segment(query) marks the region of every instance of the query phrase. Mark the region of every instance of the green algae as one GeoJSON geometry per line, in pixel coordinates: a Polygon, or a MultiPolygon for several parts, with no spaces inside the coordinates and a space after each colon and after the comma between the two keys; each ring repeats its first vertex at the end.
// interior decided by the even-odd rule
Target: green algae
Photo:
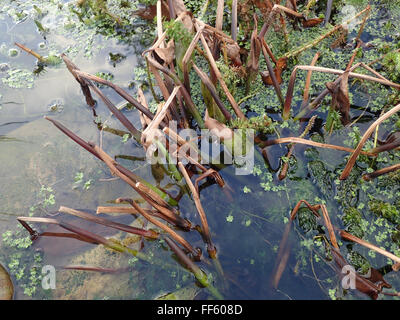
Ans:
{"type": "Polygon", "coordinates": [[[31,248],[32,242],[29,236],[26,235],[25,230],[20,226],[16,232],[7,231],[2,234],[2,243],[0,253],[0,257],[3,261],[7,261],[7,266],[16,283],[23,291],[25,295],[30,297],[35,296],[40,296],[39,292],[41,289],[41,281],[42,277],[41,272],[41,266],[43,259],[43,254],[39,252],[34,252],[31,248]]]}
{"type": "MultiPolygon", "coordinates": [[[[284,213],[289,211],[299,199],[328,202],[330,214],[336,217],[335,223],[342,224],[349,232],[375,243],[380,242],[386,249],[399,253],[398,244],[389,243],[388,236],[391,231],[394,238],[398,232],[393,224],[394,209],[398,203],[393,199],[387,200],[390,196],[396,198],[395,192],[388,186],[398,186],[398,180],[391,175],[379,178],[377,182],[363,183],[361,177],[363,169],[378,165],[384,166],[394,163],[400,157],[397,151],[378,156],[375,163],[366,157],[360,157],[358,161],[360,168],[356,168],[348,180],[340,183],[337,178],[346,160],[345,155],[326,156],[325,151],[317,151],[313,148],[307,148],[305,152],[309,161],[303,159],[300,152],[292,162],[287,181],[279,184],[273,171],[267,171],[263,162],[254,171],[255,180],[249,179],[246,196],[242,200],[247,203],[268,199],[265,206],[253,206],[250,213],[259,216],[252,221],[267,219],[277,222],[282,222],[284,213]],[[385,200],[368,199],[369,193],[379,196],[385,200]],[[389,233],[385,234],[384,228],[389,228],[389,233]]],[[[260,132],[271,135],[278,133],[283,136],[290,133],[298,135],[300,125],[291,121],[283,122],[273,113],[281,111],[280,103],[271,87],[265,87],[258,74],[249,94],[245,92],[242,79],[234,69],[227,66],[220,59],[218,63],[225,81],[237,101],[244,101],[241,105],[242,109],[257,115],[246,121],[236,121],[231,124],[233,128],[253,128],[260,132]],[[265,115],[272,114],[273,121],[265,115]]],[[[131,35],[129,27],[122,26],[123,33],[119,31],[116,20],[100,11],[94,11],[93,6],[85,11],[69,7],[73,14],[64,26],[64,30],[76,32],[82,22],[87,27],[93,28],[93,42],[97,33],[124,41],[131,35]]],[[[335,36],[325,40],[316,48],[312,48],[289,60],[289,65],[283,76],[284,82],[282,87],[285,91],[291,69],[297,64],[309,64],[317,49],[323,53],[317,65],[335,68],[344,68],[352,53],[351,49],[339,47],[333,51],[329,46],[334,40],[335,36]]],[[[363,107],[368,103],[369,110],[379,112],[388,102],[392,90],[376,84],[351,82],[351,102],[363,107]]],[[[301,47],[304,41],[317,38],[332,27],[328,25],[326,28],[316,28],[301,30],[292,30],[289,25],[289,46],[284,42],[281,32],[271,32],[268,41],[276,56],[284,55],[289,49],[301,47]]],[[[377,33],[373,29],[377,17],[373,15],[366,27],[367,36],[380,38],[371,41],[375,48],[362,50],[356,61],[372,61],[394,47],[391,41],[396,37],[389,35],[389,41],[381,32],[377,33]]],[[[355,147],[364,128],[357,123],[352,130],[348,130],[339,125],[333,128],[333,137],[351,147],[355,147]]],[[[351,263],[364,273],[368,264],[380,264],[383,260],[364,252],[360,254],[352,249],[348,249],[351,263]]],[[[308,249],[300,252],[297,257],[303,266],[303,271],[309,271],[309,255],[313,245],[317,247],[319,253],[325,253],[320,240],[312,242],[308,236],[301,241],[301,247],[308,249]]],[[[315,219],[307,210],[300,210],[298,219],[300,227],[305,233],[319,231],[315,219]]],[[[246,263],[246,268],[251,268],[251,260],[255,260],[257,265],[264,258],[263,265],[268,270],[268,260],[265,249],[262,254],[255,249],[250,255],[243,254],[239,259],[242,267],[246,263]]],[[[311,91],[314,95],[325,88],[325,83],[332,80],[335,76],[313,72],[311,91]]],[[[222,205],[218,205],[219,212],[228,212],[222,217],[232,217],[229,225],[236,226],[243,208],[232,207],[229,211],[222,205]]],[[[299,72],[293,105],[297,107],[301,101],[305,78],[305,72],[299,72]]],[[[396,70],[390,68],[394,60],[389,56],[383,63],[383,74],[392,79],[397,79],[396,70]]],[[[198,98],[195,102],[200,110],[204,110],[204,102],[198,85],[192,85],[192,95],[198,98]]],[[[319,118],[324,123],[329,107],[329,97],[318,112],[319,118]]],[[[322,128],[324,135],[312,134],[311,139],[323,142],[330,139],[322,128]]],[[[150,279],[144,286],[149,292],[161,289],[150,279]]],[[[88,57],[96,53],[96,45],[89,44],[85,49],[88,57]]],[[[394,117],[379,130],[385,131],[398,121],[398,117],[394,117]]],[[[90,298],[102,298],[102,292],[94,290],[90,298]]],[[[353,5],[365,6],[365,1],[345,1],[353,5]]],[[[84,278],[77,271],[75,280],[71,281],[76,284],[84,278]]],[[[205,194],[212,204],[221,201],[205,194]]],[[[80,45],[76,48],[68,49],[70,53],[76,53],[81,49],[80,45]]],[[[191,84],[199,83],[195,75],[191,74],[191,84]]],[[[242,227],[253,228],[258,225],[254,222],[247,226],[245,221],[242,227]]],[[[137,80],[145,81],[145,72],[139,80],[141,74],[136,72],[137,80]]],[[[112,4],[118,1],[108,1],[108,10],[114,10],[112,4]]],[[[214,17],[212,12],[205,17],[213,22],[214,17]]],[[[200,8],[200,1],[193,2],[193,6],[200,8]]],[[[118,296],[115,292],[105,295],[112,297],[118,296]]],[[[261,60],[261,69],[266,69],[265,63],[261,60]]],[[[233,236],[223,241],[236,241],[233,236]]],[[[319,267],[323,262],[314,258],[319,267]]],[[[257,247],[248,240],[242,242],[257,247]]],[[[101,285],[107,284],[107,280],[100,280],[101,285]]],[[[229,103],[224,99],[224,103],[229,109],[229,103]]],[[[128,21],[138,22],[127,16],[128,21]]],[[[72,291],[60,295],[71,295],[72,291]]],[[[144,293],[136,297],[146,297],[144,293]]],[[[147,29],[138,29],[140,33],[147,29]]],[[[349,39],[355,34],[349,33],[349,39]]],[[[122,290],[124,295],[129,291],[122,290]]],[[[369,140],[368,147],[372,146],[369,140]]]]}
{"type": "Polygon", "coordinates": [[[32,72],[27,70],[21,69],[13,69],[15,70],[10,70],[7,72],[7,76],[6,78],[2,78],[2,83],[10,87],[11,88],[19,89],[24,88],[29,89],[33,88],[34,84],[34,78],[32,72]]]}
{"type": "Polygon", "coordinates": [[[400,222],[400,213],[397,205],[393,205],[384,201],[376,199],[372,198],[368,203],[369,208],[371,212],[378,216],[381,216],[389,221],[394,224],[399,224],[400,222]]]}

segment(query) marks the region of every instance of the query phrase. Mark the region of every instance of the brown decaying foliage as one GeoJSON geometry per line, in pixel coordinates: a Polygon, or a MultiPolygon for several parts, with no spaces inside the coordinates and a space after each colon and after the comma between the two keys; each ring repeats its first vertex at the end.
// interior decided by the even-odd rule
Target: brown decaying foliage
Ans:
{"type": "MultiPolygon", "coordinates": [[[[220,54],[236,68],[242,70],[250,85],[259,71],[264,85],[273,85],[276,93],[283,106],[283,120],[289,118],[297,70],[307,70],[302,108],[296,120],[316,109],[327,94],[332,94],[332,108],[341,112],[343,125],[350,123],[350,101],[348,91],[348,79],[353,78],[374,82],[400,89],[400,85],[386,79],[368,65],[360,62],[353,66],[356,53],[361,44],[360,37],[369,14],[369,6],[348,21],[366,13],[356,39],[357,47],[345,70],[338,70],[315,66],[319,56],[318,52],[309,66],[296,66],[292,71],[285,100],[281,92],[282,74],[287,67],[288,58],[296,55],[342,29],[344,25],[339,25],[312,42],[279,58],[275,58],[265,39],[270,26],[275,25],[277,33],[280,27],[287,41],[286,19],[305,28],[316,26],[323,22],[322,18],[309,18],[298,11],[296,0],[288,0],[284,6],[269,0],[263,1],[256,0],[232,1],[231,37],[223,31],[225,0],[218,0],[215,27],[206,24],[187,11],[182,0],[158,1],[157,5],[135,13],[148,20],[157,15],[157,40],[143,55],[166,102],[159,104],[157,113],[153,114],[149,109],[143,92],[138,89],[138,99],[133,98],[129,93],[113,83],[80,70],[65,54],[61,55],[68,69],[80,85],[87,102],[95,114],[96,103],[92,96],[92,90],[141,145],[147,149],[154,139],[152,133],[165,134],[168,139],[165,148],[171,142],[176,142],[180,148],[186,147],[196,151],[196,159],[186,153],[177,155],[178,159],[174,173],[181,173],[186,183],[187,191],[192,196],[201,221],[201,234],[206,244],[209,255],[217,263],[217,251],[211,239],[211,234],[206,215],[200,200],[198,182],[210,175],[222,187],[226,184],[218,172],[201,164],[201,155],[194,144],[186,141],[168,127],[169,121],[176,120],[180,128],[189,126],[190,115],[196,120],[199,127],[209,129],[222,139],[232,139],[232,131],[223,123],[210,117],[207,110],[203,120],[192,100],[189,76],[190,67],[195,71],[206,88],[227,122],[234,118],[247,119],[230,91],[216,63],[220,54]],[[172,39],[166,44],[167,33],[163,30],[161,20],[168,17],[172,20],[181,21],[185,27],[194,37],[182,60],[183,80],[179,78],[175,69],[179,66],[175,56],[176,44],[172,39]],[[113,104],[94,83],[108,86],[137,109],[141,117],[142,131],[138,130],[113,104]],[[251,47],[245,69],[241,60],[241,49],[237,42],[238,15],[249,27],[252,18],[254,22],[251,38],[251,47]],[[312,72],[326,72],[338,75],[336,81],[326,83],[327,89],[307,105],[312,72]],[[199,68],[191,59],[195,50],[201,52],[210,66],[210,75],[199,68]],[[202,172],[193,185],[191,179],[192,172],[188,171],[182,163],[183,158],[202,172]],[[264,22],[261,30],[257,35],[257,16],[250,13],[252,6],[260,9],[264,22]],[[232,108],[234,115],[226,108],[218,92],[218,84],[232,108]],[[262,51],[268,70],[260,73],[259,60],[262,51]],[[362,66],[375,76],[371,76],[351,72],[362,66]]],[[[200,269],[169,237],[175,240],[196,260],[201,259],[201,250],[196,249],[168,224],[189,232],[193,227],[161,194],[166,194],[160,189],[154,188],[110,157],[100,146],[85,141],[55,120],[45,117],[60,130],[107,165],[112,174],[129,184],[151,209],[144,209],[130,198],[118,198],[116,203],[128,202],[132,207],[98,207],[97,213],[123,213],[141,215],[167,235],[166,242],[184,264],[195,273],[200,274],[200,269]]],[[[400,110],[399,104],[377,119],[367,130],[355,150],[339,146],[314,142],[303,138],[311,128],[315,117],[311,121],[301,136],[275,139],[264,142],[264,147],[276,144],[291,143],[286,157],[291,158],[296,143],[350,152],[351,156],[340,178],[346,180],[359,154],[371,156],[400,147],[398,133],[392,133],[380,146],[368,151],[362,151],[364,144],[378,125],[400,110]]],[[[289,257],[289,235],[299,207],[303,204],[318,217],[320,209],[329,235],[331,252],[337,268],[348,264],[341,254],[325,204],[313,205],[301,199],[291,212],[290,221],[286,226],[278,253],[278,257],[272,284],[276,289],[289,257]]],[[[85,242],[112,245],[109,240],[71,224],[48,218],[18,217],[18,221],[25,227],[34,239],[40,236],[53,236],[74,238],[85,242]],[[59,226],[73,233],[37,232],[27,223],[41,223],[59,226]]],[[[154,239],[159,236],[159,232],[131,227],[80,211],[60,206],[59,211],[112,228],[154,239]]],[[[358,290],[376,299],[384,287],[391,288],[376,269],[371,268],[371,277],[365,278],[356,273],[356,286],[358,290]]],[[[393,271],[400,268],[400,258],[340,229],[341,238],[355,242],[394,260],[393,271]]],[[[399,164],[362,176],[366,180],[400,169],[399,164]]],[[[65,266],[66,269],[106,272],[117,271],[93,266],[65,266]]],[[[286,162],[279,175],[280,180],[286,176],[289,167],[286,162]]],[[[40,59],[36,53],[17,43],[20,48],[40,59]]],[[[332,0],[327,5],[327,20],[330,15],[332,0]]]]}
{"type": "MultiPolygon", "coordinates": [[[[328,231],[330,242],[331,240],[330,249],[334,263],[334,267],[341,278],[344,276],[343,271],[343,267],[350,265],[342,256],[335,235],[335,229],[331,223],[327,209],[325,205],[312,205],[304,200],[300,200],[291,212],[290,219],[286,226],[280,245],[276,261],[276,265],[271,280],[271,285],[275,288],[277,288],[281,277],[283,273],[287,263],[289,255],[289,244],[288,239],[292,224],[302,204],[305,204],[308,209],[317,217],[320,217],[318,210],[322,211],[324,223],[328,231]]],[[[371,268],[369,277],[361,276],[359,273],[355,272],[355,286],[357,290],[369,296],[374,299],[378,298],[379,294],[398,295],[398,293],[390,293],[382,292],[383,288],[391,288],[390,284],[386,282],[382,275],[378,270],[371,268]]],[[[343,239],[353,241],[377,252],[391,259],[397,263],[391,267],[397,272],[400,261],[400,258],[378,247],[356,237],[343,230],[339,230],[339,233],[343,239]]]]}

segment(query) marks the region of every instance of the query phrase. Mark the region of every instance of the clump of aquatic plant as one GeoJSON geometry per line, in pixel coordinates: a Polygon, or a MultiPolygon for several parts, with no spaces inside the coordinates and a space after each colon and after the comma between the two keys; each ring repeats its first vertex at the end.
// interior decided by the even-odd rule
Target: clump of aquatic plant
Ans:
{"type": "MultiPolygon", "coordinates": [[[[274,287],[277,287],[287,262],[289,254],[288,239],[292,224],[302,204],[305,204],[308,209],[312,212],[314,216],[320,218],[319,210],[322,212],[323,220],[329,236],[326,240],[335,268],[341,277],[343,277],[343,267],[350,264],[341,255],[339,246],[335,234],[335,229],[331,222],[327,209],[325,205],[312,205],[301,199],[293,209],[290,215],[290,220],[287,224],[284,235],[282,239],[278,254],[275,271],[271,280],[274,287]]],[[[369,296],[374,299],[378,298],[379,294],[385,294],[397,296],[399,293],[388,293],[383,291],[384,288],[391,288],[391,285],[385,281],[381,272],[371,267],[369,269],[368,276],[362,276],[357,272],[354,274],[355,278],[355,286],[357,290],[369,296]]],[[[395,255],[361,239],[343,230],[337,230],[343,240],[354,242],[373,250],[392,259],[396,263],[391,266],[393,271],[397,271],[398,264],[400,263],[400,258],[395,255]]]]}
{"type": "MultiPolygon", "coordinates": [[[[301,199],[291,212],[278,252],[276,267],[271,283],[277,289],[289,256],[289,235],[302,203],[312,212],[310,217],[298,216],[304,233],[317,232],[319,246],[325,245],[324,260],[332,265],[342,278],[342,267],[353,263],[361,271],[356,273],[356,289],[374,299],[383,294],[397,296],[398,292],[386,292],[383,288],[390,288],[380,271],[371,267],[368,278],[361,275],[368,264],[353,253],[353,259],[346,260],[341,252],[343,245],[336,238],[335,233],[339,233],[343,240],[360,245],[381,254],[392,261],[391,270],[399,270],[400,257],[361,238],[372,233],[363,224],[360,205],[355,209],[351,203],[356,197],[353,186],[359,187],[362,170],[355,166],[358,160],[370,170],[362,177],[367,181],[398,170],[398,164],[374,171],[374,159],[382,160],[381,153],[394,151],[398,146],[397,135],[393,134],[378,146],[378,129],[400,110],[400,105],[384,107],[362,136],[358,129],[349,130],[359,122],[362,116],[352,119],[349,85],[352,80],[360,84],[360,93],[364,86],[383,86],[391,90],[400,90],[400,85],[387,78],[362,60],[362,50],[367,46],[360,40],[371,11],[370,5],[333,26],[319,27],[324,19],[318,16],[314,1],[303,7],[289,0],[285,6],[268,1],[232,1],[230,25],[224,24],[225,1],[218,1],[215,15],[204,21],[216,21],[214,27],[188,12],[182,0],[156,1],[157,40],[142,54],[147,66],[148,82],[157,105],[151,111],[146,97],[140,89],[136,98],[101,74],[92,75],[79,69],[65,54],[60,56],[81,88],[87,102],[96,117],[94,93],[127,130],[122,136],[131,137],[148,153],[160,155],[167,160],[163,168],[177,187],[180,194],[173,196],[158,185],[153,185],[119,163],[99,145],[81,138],[54,119],[46,118],[62,132],[105,164],[113,175],[122,180],[134,190],[139,199],[120,197],[115,202],[126,206],[98,207],[98,213],[122,212],[142,216],[152,227],[135,228],[70,208],[60,207],[58,212],[150,239],[163,239],[178,260],[214,298],[221,299],[226,288],[237,284],[225,274],[200,193],[206,183],[217,184],[228,198],[232,200],[232,187],[226,184],[217,165],[203,163],[203,156],[194,140],[188,141],[180,135],[181,128],[208,129],[234,154],[243,156],[242,152],[235,144],[241,137],[231,129],[255,129],[254,141],[242,140],[258,147],[255,156],[264,164],[253,167],[253,174],[259,177],[261,189],[279,194],[287,191],[286,183],[291,184],[298,179],[290,170],[297,166],[296,155],[301,145],[310,147],[306,150],[310,158],[318,156],[317,148],[350,154],[338,170],[329,170],[326,163],[316,159],[308,162],[306,170],[315,180],[315,185],[325,197],[332,195],[336,183],[343,212],[342,217],[346,230],[337,229],[333,226],[328,213],[328,206],[310,190],[308,196],[312,199],[301,199]],[[141,126],[139,130],[102,92],[103,87],[109,87],[139,111],[141,126]],[[348,46],[349,54],[334,68],[317,65],[332,57],[331,49],[311,55],[307,65],[296,62],[319,45],[326,49],[327,41],[337,37],[328,47],[336,49],[348,46]],[[192,200],[200,225],[191,222],[177,206],[185,194],[192,200]],[[279,157],[280,167],[276,170],[269,164],[272,146],[288,144],[287,152],[279,157]],[[330,137],[341,130],[348,130],[353,136],[349,146],[329,142],[330,137]],[[203,250],[192,245],[184,232],[198,233],[209,256],[202,255],[203,250]],[[210,280],[210,273],[201,270],[197,263],[202,263],[217,273],[216,287],[210,280]],[[256,102],[264,111],[252,117],[245,106],[256,102]],[[359,26],[356,38],[348,40],[348,26],[351,22],[359,26]],[[302,98],[295,95],[296,83],[305,80],[302,98]],[[317,127],[317,112],[327,114],[323,126],[317,127]],[[321,79],[316,93],[311,91],[314,78],[321,79]],[[266,92],[270,94],[271,108],[265,100],[257,101],[266,92]],[[325,229],[316,223],[322,213],[325,229]],[[171,153],[167,145],[177,145],[177,151],[171,153]],[[364,148],[372,145],[370,137],[375,134],[374,147],[364,148]],[[331,105],[324,105],[324,99],[329,96],[331,105]],[[312,130],[325,133],[317,137],[312,130]],[[177,129],[171,129],[170,123],[176,123],[177,129]],[[290,42],[297,44],[287,51],[290,42]],[[158,88],[160,96],[155,93],[154,87],[158,88]],[[243,29],[252,36],[244,36],[243,29]],[[295,37],[302,34],[301,42],[295,37]],[[194,99],[194,93],[202,95],[194,99]]],[[[108,239],[60,219],[29,217],[19,217],[18,221],[27,229],[34,241],[39,237],[56,235],[37,231],[30,224],[53,224],[71,232],[67,237],[102,245],[113,250],[130,255],[145,262],[169,265],[169,262],[153,260],[139,250],[134,250],[117,240],[108,239]]],[[[81,20],[95,14],[98,24],[102,15],[109,16],[105,23],[116,26],[124,23],[111,13],[105,1],[79,1],[81,20]]],[[[393,204],[370,198],[369,210],[392,223],[398,223],[398,214],[393,204]]],[[[326,6],[325,25],[331,21],[332,0],[326,6]]],[[[303,244],[311,251],[313,240],[304,238],[303,244]]],[[[377,242],[383,241],[388,235],[381,233],[376,235],[377,242]]],[[[231,223],[235,220],[230,213],[225,220],[231,223]]],[[[374,221],[382,226],[383,221],[374,221]]]]}
{"type": "Polygon", "coordinates": [[[7,71],[7,76],[2,78],[2,83],[12,88],[33,88],[34,84],[34,77],[32,73],[27,70],[23,69],[11,69],[7,71]]]}
{"type": "Polygon", "coordinates": [[[37,66],[34,70],[33,73],[36,75],[38,75],[45,71],[45,67],[50,66],[55,66],[59,65],[62,61],[62,60],[59,55],[50,54],[49,56],[42,56],[34,51],[28,48],[21,44],[16,42],[15,45],[17,46],[27,53],[32,55],[38,59],[37,66]]]}
{"type": "Polygon", "coordinates": [[[105,16],[109,17],[110,19],[118,24],[121,24],[121,19],[110,11],[107,5],[107,1],[103,0],[79,0],[76,4],[82,11],[82,13],[89,10],[93,11],[95,16],[98,18],[104,15],[105,16]]]}
{"type": "MultiPolygon", "coordinates": [[[[96,76],[103,79],[108,81],[112,81],[114,79],[114,75],[112,73],[108,72],[98,72],[94,75],[96,76]]],[[[104,88],[105,86],[101,84],[95,84],[100,88],[104,88]]]]}
{"type": "Polygon", "coordinates": [[[388,73],[390,74],[390,79],[393,81],[399,81],[400,77],[400,53],[398,49],[397,51],[391,52],[386,55],[382,62],[387,69],[388,69],[388,73]]]}
{"type": "Polygon", "coordinates": [[[258,132],[266,134],[270,134],[274,132],[275,123],[266,115],[260,115],[262,116],[257,116],[242,120],[243,119],[235,119],[230,123],[230,127],[233,129],[252,129],[258,132]]]}
{"type": "Polygon", "coordinates": [[[143,10],[139,6],[144,1],[133,1],[117,0],[113,1],[97,0],[87,0],[76,3],[70,3],[69,7],[72,12],[75,13],[79,20],[87,26],[94,29],[97,32],[107,37],[113,37],[123,42],[127,43],[131,42],[134,35],[140,35],[141,42],[148,44],[147,33],[151,33],[150,31],[151,27],[143,23],[142,18],[150,21],[154,18],[153,10],[143,10]]]}

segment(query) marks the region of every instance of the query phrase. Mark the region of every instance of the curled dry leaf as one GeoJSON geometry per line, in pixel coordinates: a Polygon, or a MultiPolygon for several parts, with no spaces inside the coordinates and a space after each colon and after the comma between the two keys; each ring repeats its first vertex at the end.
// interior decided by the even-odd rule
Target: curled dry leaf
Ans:
{"type": "Polygon", "coordinates": [[[303,19],[302,22],[302,26],[305,28],[314,27],[322,23],[325,20],[322,18],[313,18],[311,19],[303,19]]]}
{"type": "Polygon", "coordinates": [[[223,44],[226,49],[227,56],[231,59],[232,62],[235,66],[240,67],[242,64],[240,57],[240,48],[237,42],[231,42],[223,44]]]}
{"type": "Polygon", "coordinates": [[[348,73],[344,73],[342,81],[338,84],[334,84],[334,82],[329,82],[325,84],[332,96],[332,108],[340,112],[341,116],[341,121],[343,125],[347,125],[350,121],[350,116],[349,112],[350,108],[350,103],[348,89],[348,73]]]}
{"type": "Polygon", "coordinates": [[[233,138],[233,134],[232,130],[225,125],[214,119],[209,116],[207,109],[206,109],[204,121],[205,127],[210,130],[210,131],[212,135],[217,137],[222,141],[229,140],[233,138]]]}
{"type": "Polygon", "coordinates": [[[170,40],[168,43],[167,47],[165,48],[158,47],[154,50],[158,57],[162,59],[166,64],[170,64],[173,62],[174,58],[175,48],[173,40],[170,40]]]}
{"type": "Polygon", "coordinates": [[[14,292],[14,289],[12,281],[10,276],[6,269],[0,264],[0,300],[12,300],[14,292]]]}
{"type": "Polygon", "coordinates": [[[249,57],[250,55],[249,60],[247,64],[247,71],[250,75],[253,73],[257,72],[259,67],[259,59],[261,51],[261,44],[262,46],[260,39],[258,38],[257,21],[256,17],[254,17],[254,29],[251,36],[251,47],[249,57]]]}
{"type": "Polygon", "coordinates": [[[235,66],[239,67],[242,66],[241,58],[240,57],[241,49],[236,41],[234,41],[231,37],[227,35],[223,32],[215,28],[205,24],[200,20],[195,20],[199,27],[204,27],[203,35],[206,39],[210,47],[213,42],[212,39],[215,38],[218,40],[220,50],[225,53],[235,66]]]}
{"type": "MultiPolygon", "coordinates": [[[[276,78],[278,82],[278,84],[282,84],[283,80],[282,79],[282,72],[286,69],[287,65],[287,58],[284,57],[279,59],[278,60],[274,69],[274,73],[276,78]]],[[[270,75],[268,71],[263,71],[265,72],[261,72],[261,76],[263,81],[265,85],[272,85],[273,83],[270,75]]]]}

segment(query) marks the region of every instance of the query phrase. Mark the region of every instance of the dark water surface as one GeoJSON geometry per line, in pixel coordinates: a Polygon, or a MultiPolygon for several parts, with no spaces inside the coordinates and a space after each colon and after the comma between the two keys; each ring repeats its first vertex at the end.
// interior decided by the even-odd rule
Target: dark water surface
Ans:
{"type": "MultiPolygon", "coordinates": [[[[47,116],[56,119],[85,140],[100,143],[110,155],[146,156],[143,149],[132,140],[123,143],[122,137],[98,129],[95,120],[100,121],[115,129],[124,129],[101,102],[97,107],[97,119],[86,105],[79,86],[63,64],[45,68],[45,72],[35,75],[36,59],[17,48],[13,42],[19,42],[43,55],[66,53],[80,69],[90,73],[109,72],[114,75],[113,81],[134,95],[142,77],[137,69],[140,65],[144,34],[136,33],[128,43],[98,34],[95,29],[84,26],[68,8],[69,1],[0,1],[0,64],[4,64],[0,76],[0,233],[18,230],[16,217],[30,215],[66,219],[70,222],[106,236],[124,237],[103,227],[58,214],[54,216],[59,205],[94,212],[98,206],[106,206],[117,197],[136,197],[132,189],[122,182],[113,178],[105,165],[71,141],[42,117],[47,116]],[[114,65],[109,58],[110,52],[123,54],[126,58],[114,65]],[[33,4],[47,10],[47,14],[38,17],[33,4]],[[38,19],[48,31],[44,36],[35,23],[38,19]],[[15,57],[10,56],[9,49],[18,49],[15,57]],[[15,12],[23,12],[27,17],[19,19],[15,12]],[[10,77],[16,74],[21,77],[10,83],[10,77]]],[[[270,283],[280,242],[290,212],[299,199],[306,199],[314,204],[323,201],[327,204],[333,225],[343,229],[342,212],[343,202],[335,200],[338,190],[337,178],[346,161],[346,153],[331,150],[317,149],[298,145],[296,149],[295,161],[288,178],[281,182],[277,178],[278,159],[288,151],[283,145],[269,148],[270,169],[257,157],[255,175],[237,176],[233,165],[220,172],[232,190],[228,196],[215,184],[206,185],[201,190],[201,197],[224,274],[224,281],[210,262],[199,265],[212,274],[215,286],[222,292],[225,298],[236,299],[330,299],[336,293],[346,299],[366,299],[353,291],[343,295],[338,277],[331,263],[323,253],[324,242],[315,239],[320,232],[313,230],[309,232],[296,221],[289,238],[291,245],[289,259],[278,289],[272,289],[270,283]],[[311,168],[312,161],[319,161],[327,177],[322,183],[311,168]]],[[[162,268],[156,261],[153,265],[89,244],[84,245],[76,240],[41,239],[26,250],[26,271],[34,265],[92,265],[105,268],[122,269],[132,265],[131,271],[114,274],[79,271],[57,271],[57,289],[45,291],[38,284],[33,299],[149,299],[180,289],[181,298],[208,298],[208,292],[195,284],[192,275],[182,270],[162,241],[145,241],[142,252],[171,266],[162,268]],[[34,263],[33,252],[39,252],[43,260],[34,263]]],[[[118,158],[119,162],[147,180],[176,193],[173,179],[144,161],[134,161],[118,158]]],[[[179,204],[182,215],[195,223],[200,224],[194,204],[186,195],[179,204]]],[[[352,129],[345,129],[326,138],[326,143],[343,145],[352,129]]],[[[358,196],[352,206],[367,209],[369,190],[356,189],[358,196]]],[[[387,263],[384,258],[374,258],[365,248],[356,248],[376,269],[387,263]]],[[[194,246],[206,251],[203,241],[196,232],[182,234],[194,246]]],[[[14,274],[15,283],[19,284],[16,297],[20,299],[30,298],[23,292],[29,280],[19,281],[14,274]]],[[[129,216],[110,217],[116,221],[141,226],[144,222],[129,216]]],[[[2,263],[7,266],[16,259],[2,245],[2,263]]],[[[124,112],[137,128],[141,127],[137,110],[124,112]]],[[[102,87],[103,92],[117,105],[123,102],[112,90],[102,87]]],[[[373,225],[375,217],[366,209],[362,217],[373,225]]],[[[354,252],[348,243],[340,243],[344,255],[354,252]]],[[[388,281],[398,285],[398,274],[387,274],[388,281]]],[[[136,239],[126,239],[137,249],[142,244],[136,239]]],[[[399,251],[398,245],[384,244],[385,249],[399,251]]],[[[362,134],[371,121],[357,125],[362,134]]],[[[363,112],[353,109],[354,118],[363,112]]],[[[281,134],[293,134],[289,128],[281,134]]],[[[155,35],[151,33],[144,35],[150,39],[155,35]]],[[[391,161],[399,160],[398,152],[391,161]]],[[[361,108],[366,106],[360,98],[361,108]]],[[[391,224],[392,231],[397,224],[391,224]]]]}

